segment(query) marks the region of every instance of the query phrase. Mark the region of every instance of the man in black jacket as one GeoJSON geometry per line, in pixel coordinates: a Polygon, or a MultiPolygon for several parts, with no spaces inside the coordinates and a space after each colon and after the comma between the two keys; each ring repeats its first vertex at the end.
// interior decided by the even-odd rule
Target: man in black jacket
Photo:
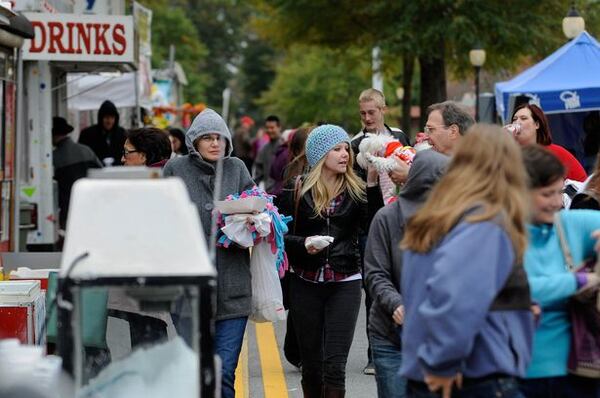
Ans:
{"type": "Polygon", "coordinates": [[[126,139],[125,134],[125,130],[119,126],[119,114],[115,105],[111,101],[107,100],[102,103],[98,112],[97,124],[90,126],[80,132],[79,143],[89,146],[99,159],[109,165],[121,165],[121,159],[123,151],[123,147],[126,139]]]}
{"type": "MultiPolygon", "coordinates": [[[[367,134],[382,134],[390,136],[398,140],[404,145],[409,145],[409,140],[405,133],[397,128],[389,127],[385,122],[385,114],[387,110],[384,94],[378,90],[370,88],[362,91],[359,97],[359,108],[361,120],[364,128],[352,138],[351,144],[355,157],[358,153],[360,144],[367,134]]],[[[365,172],[355,162],[355,169],[363,179],[367,178],[365,172]]]]}
{"type": "Polygon", "coordinates": [[[91,149],[87,146],[76,143],[67,135],[74,130],[63,117],[53,117],[52,136],[54,148],[53,155],[54,177],[58,185],[59,207],[60,211],[59,216],[59,225],[61,229],[65,229],[72,187],[75,181],[86,176],[89,169],[102,167],[101,163],[91,149]]]}
{"type": "MultiPolygon", "coordinates": [[[[362,91],[359,97],[359,110],[363,129],[351,139],[351,146],[355,156],[359,154],[359,146],[363,139],[369,134],[380,134],[387,135],[398,140],[404,145],[409,145],[409,141],[405,133],[397,128],[392,128],[385,124],[385,114],[387,110],[384,94],[380,91],[372,88],[362,91]]],[[[361,265],[364,261],[364,249],[366,242],[367,231],[363,231],[359,237],[359,246],[361,257],[361,265]]],[[[371,348],[369,344],[368,353],[368,363],[364,370],[364,374],[374,374],[375,372],[371,358],[371,348]]],[[[398,176],[390,176],[394,182],[400,179],[405,178],[408,171],[407,165],[397,172],[398,176]]],[[[367,171],[362,169],[355,161],[354,166],[355,171],[365,182],[367,171]]],[[[371,299],[367,290],[365,290],[365,303],[367,311],[367,324],[368,322],[371,299]]],[[[403,166],[399,163],[399,167],[403,166]]]]}

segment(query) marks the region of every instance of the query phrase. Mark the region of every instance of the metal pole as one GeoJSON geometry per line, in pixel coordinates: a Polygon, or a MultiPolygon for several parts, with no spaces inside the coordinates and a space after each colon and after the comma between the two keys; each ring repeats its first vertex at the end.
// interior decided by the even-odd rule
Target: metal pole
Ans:
{"type": "Polygon", "coordinates": [[[479,123],[479,92],[480,86],[479,88],[480,82],[480,71],[481,67],[476,66],[475,69],[476,74],[475,77],[475,88],[476,92],[475,111],[475,121],[479,123]]]}
{"type": "Polygon", "coordinates": [[[136,124],[138,124],[132,127],[136,128],[143,127],[144,123],[141,119],[141,111],[139,87],[139,68],[135,70],[134,75],[134,79],[135,101],[135,106],[136,124]]]}
{"type": "Polygon", "coordinates": [[[229,113],[231,94],[231,89],[228,87],[223,90],[222,99],[223,100],[222,107],[222,117],[226,124],[229,126],[229,113]]]}
{"type": "Polygon", "coordinates": [[[172,79],[174,75],[174,71],[175,55],[176,49],[174,45],[172,43],[169,48],[169,66],[171,77],[172,79]]]}
{"type": "Polygon", "coordinates": [[[25,154],[26,148],[24,147],[25,127],[25,122],[23,102],[23,66],[22,51],[20,48],[16,50],[17,60],[17,89],[16,120],[14,153],[14,179],[13,188],[14,200],[12,237],[13,247],[13,252],[20,252],[20,191],[22,159],[25,154]]]}

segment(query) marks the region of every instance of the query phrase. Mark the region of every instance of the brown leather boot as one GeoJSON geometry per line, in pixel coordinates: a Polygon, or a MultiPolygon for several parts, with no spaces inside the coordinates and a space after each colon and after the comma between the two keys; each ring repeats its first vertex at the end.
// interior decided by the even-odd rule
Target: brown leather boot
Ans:
{"type": "Polygon", "coordinates": [[[331,386],[327,385],[324,385],[323,392],[324,392],[323,397],[326,398],[344,398],[345,396],[345,389],[331,386]]]}
{"type": "Polygon", "coordinates": [[[323,388],[322,383],[307,381],[302,380],[301,385],[302,383],[303,397],[306,398],[322,398],[323,394],[323,388]]]}

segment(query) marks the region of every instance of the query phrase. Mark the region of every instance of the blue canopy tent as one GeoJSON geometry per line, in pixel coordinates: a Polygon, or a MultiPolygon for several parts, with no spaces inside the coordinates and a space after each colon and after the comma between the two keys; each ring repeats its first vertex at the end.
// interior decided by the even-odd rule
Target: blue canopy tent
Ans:
{"type": "Polygon", "coordinates": [[[588,169],[593,160],[585,159],[583,144],[584,134],[582,126],[584,118],[592,111],[600,110],[600,43],[587,32],[582,32],[579,36],[564,45],[542,61],[508,81],[497,83],[495,87],[496,106],[500,116],[504,122],[511,116],[512,104],[517,96],[525,96],[530,98],[530,102],[540,106],[548,116],[552,131],[553,141],[572,151],[588,169]]]}

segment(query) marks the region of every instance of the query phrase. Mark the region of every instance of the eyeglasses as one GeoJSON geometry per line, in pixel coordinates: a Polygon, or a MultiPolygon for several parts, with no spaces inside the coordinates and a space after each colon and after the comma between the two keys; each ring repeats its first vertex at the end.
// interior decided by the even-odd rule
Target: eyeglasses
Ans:
{"type": "Polygon", "coordinates": [[[204,142],[214,142],[212,141],[219,142],[224,141],[223,137],[219,135],[213,135],[207,134],[209,135],[203,135],[198,139],[204,142]]]}
{"type": "Polygon", "coordinates": [[[443,125],[439,125],[437,126],[433,126],[431,127],[425,126],[423,129],[424,132],[429,135],[430,134],[438,128],[448,129],[450,127],[448,126],[443,125]]]}
{"type": "Polygon", "coordinates": [[[126,157],[127,156],[132,153],[140,152],[137,150],[133,150],[123,149],[122,154],[122,155],[126,157]]]}

